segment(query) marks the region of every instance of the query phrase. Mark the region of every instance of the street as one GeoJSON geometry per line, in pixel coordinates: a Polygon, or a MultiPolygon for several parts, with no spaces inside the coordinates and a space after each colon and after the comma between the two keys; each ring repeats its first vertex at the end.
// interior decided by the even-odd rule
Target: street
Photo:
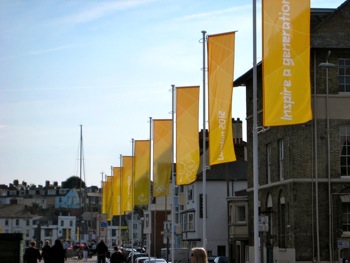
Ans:
{"type": "Polygon", "coordinates": [[[70,263],[85,262],[97,262],[97,256],[92,256],[92,257],[87,259],[87,261],[83,261],[82,259],[78,259],[77,257],[68,258],[65,262],[66,263],[70,263]]]}

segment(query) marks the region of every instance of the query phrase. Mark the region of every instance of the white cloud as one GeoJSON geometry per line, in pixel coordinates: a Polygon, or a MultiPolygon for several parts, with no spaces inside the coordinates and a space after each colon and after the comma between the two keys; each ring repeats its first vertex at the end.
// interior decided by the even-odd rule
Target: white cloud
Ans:
{"type": "Polygon", "coordinates": [[[124,0],[122,1],[115,1],[99,3],[77,13],[67,17],[63,20],[67,23],[72,23],[76,24],[89,22],[102,17],[106,16],[115,11],[117,11],[129,9],[139,7],[140,5],[144,5],[148,3],[153,2],[153,0],[124,0]]]}

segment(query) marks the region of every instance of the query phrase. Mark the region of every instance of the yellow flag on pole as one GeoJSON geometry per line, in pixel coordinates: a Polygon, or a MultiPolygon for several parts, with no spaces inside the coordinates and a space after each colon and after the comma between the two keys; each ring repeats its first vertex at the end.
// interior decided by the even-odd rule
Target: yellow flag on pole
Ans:
{"type": "Polygon", "coordinates": [[[154,145],[153,146],[153,184],[153,197],[167,196],[169,192],[169,188],[171,173],[172,149],[172,120],[160,119],[153,121],[154,128],[153,135],[154,136],[153,141],[154,145]]]}
{"type": "Polygon", "coordinates": [[[107,193],[107,183],[106,181],[102,181],[102,207],[101,212],[102,214],[106,214],[107,212],[107,199],[106,201],[107,193]]]}
{"type": "Polygon", "coordinates": [[[235,32],[226,33],[208,36],[208,109],[209,131],[209,164],[212,165],[231,162],[236,160],[233,141],[232,120],[232,105],[233,83],[234,61],[235,32]]]}
{"type": "Polygon", "coordinates": [[[134,205],[144,205],[149,204],[149,194],[150,182],[149,178],[150,168],[150,140],[135,140],[134,166],[134,174],[135,172],[134,179],[134,205]]]}
{"type": "Polygon", "coordinates": [[[133,159],[132,161],[133,156],[124,156],[123,155],[122,160],[123,165],[122,170],[122,214],[126,212],[131,212],[133,208],[132,191],[133,193],[132,180],[132,165],[133,159]]]}
{"type": "Polygon", "coordinates": [[[113,167],[113,182],[112,180],[113,189],[112,200],[113,198],[112,214],[115,216],[121,215],[121,172],[121,168],[119,167],[113,167]]]}
{"type": "Polygon", "coordinates": [[[312,119],[311,100],[310,73],[310,0],[296,1],[277,1],[268,0],[262,1],[263,15],[263,61],[262,65],[263,69],[263,122],[264,126],[277,126],[299,124],[304,123],[312,119]]]}
{"type": "Polygon", "coordinates": [[[107,176],[106,183],[107,193],[106,197],[107,205],[107,220],[111,220],[112,218],[112,176],[107,176]]]}
{"type": "Polygon", "coordinates": [[[176,90],[176,181],[177,185],[182,185],[189,184],[195,181],[199,165],[199,125],[198,121],[199,115],[199,86],[192,86],[190,87],[177,87],[176,90]]]}

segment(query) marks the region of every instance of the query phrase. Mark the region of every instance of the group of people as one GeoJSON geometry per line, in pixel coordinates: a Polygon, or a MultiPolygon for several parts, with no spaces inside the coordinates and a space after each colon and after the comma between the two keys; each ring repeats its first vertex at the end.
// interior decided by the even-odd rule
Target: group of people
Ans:
{"type": "MultiPolygon", "coordinates": [[[[50,246],[50,242],[46,241],[42,249],[41,254],[38,248],[36,248],[36,241],[30,241],[30,246],[25,250],[24,259],[24,263],[37,263],[37,260],[41,261],[42,258],[45,263],[64,263],[66,255],[66,252],[63,246],[61,240],[57,239],[52,247],[50,246]]],[[[207,253],[205,249],[201,247],[195,247],[191,249],[190,263],[208,263],[208,258],[207,253]]],[[[101,240],[96,247],[97,253],[97,263],[106,263],[106,257],[109,257],[108,253],[109,253],[107,246],[101,238],[101,240]]],[[[126,261],[124,254],[120,250],[118,246],[114,246],[114,253],[110,257],[110,263],[122,263],[126,261]]],[[[88,249],[83,250],[83,260],[87,262],[88,249]]],[[[87,248],[87,244],[85,247],[87,248]]]]}
{"type": "Polygon", "coordinates": [[[108,257],[110,262],[111,263],[121,263],[126,262],[126,259],[124,255],[117,245],[116,247],[115,245],[113,254],[111,255],[109,255],[109,251],[107,246],[104,242],[102,238],[99,243],[98,243],[96,247],[97,257],[97,263],[105,263],[106,261],[106,257],[108,257]]]}
{"type": "Polygon", "coordinates": [[[36,243],[35,241],[31,241],[29,246],[25,251],[23,258],[25,263],[37,263],[37,260],[41,261],[42,258],[44,262],[45,263],[64,263],[65,257],[65,251],[63,247],[62,243],[58,238],[55,242],[53,246],[50,246],[50,242],[45,240],[45,244],[42,249],[41,254],[38,248],[36,248],[36,243]]]}

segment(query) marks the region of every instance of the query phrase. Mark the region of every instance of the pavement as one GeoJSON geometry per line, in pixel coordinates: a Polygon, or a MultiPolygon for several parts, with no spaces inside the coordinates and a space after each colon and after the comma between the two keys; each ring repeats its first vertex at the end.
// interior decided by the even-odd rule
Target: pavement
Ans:
{"type": "Polygon", "coordinates": [[[89,262],[94,262],[96,263],[97,261],[97,256],[92,256],[92,257],[87,259],[87,261],[83,261],[82,259],[78,259],[78,257],[75,257],[67,258],[68,259],[64,262],[67,263],[76,263],[80,262],[78,263],[89,262]]]}

